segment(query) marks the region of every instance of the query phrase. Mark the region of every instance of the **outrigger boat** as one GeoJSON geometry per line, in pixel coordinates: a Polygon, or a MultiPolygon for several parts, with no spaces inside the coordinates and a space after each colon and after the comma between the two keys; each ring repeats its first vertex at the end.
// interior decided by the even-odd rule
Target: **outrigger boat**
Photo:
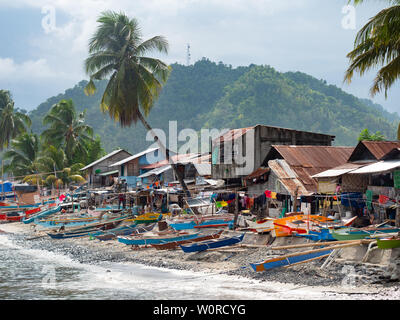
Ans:
{"type": "Polygon", "coordinates": [[[146,246],[147,245],[158,244],[177,241],[194,239],[198,237],[198,233],[192,234],[176,234],[176,233],[168,235],[162,236],[155,234],[151,235],[146,233],[138,236],[126,237],[118,236],[117,238],[119,242],[128,245],[138,246],[142,245],[146,246]]]}
{"type": "Polygon", "coordinates": [[[163,214],[159,213],[155,213],[151,212],[153,213],[147,213],[143,214],[131,219],[127,220],[129,222],[134,222],[137,224],[144,224],[151,223],[159,221],[163,218],[163,214]]]}
{"type": "Polygon", "coordinates": [[[89,234],[90,237],[94,237],[99,240],[104,241],[112,240],[117,238],[117,236],[131,235],[135,235],[143,233],[150,231],[154,228],[155,224],[156,223],[153,223],[148,225],[144,225],[142,224],[138,225],[134,224],[122,226],[104,231],[100,231],[94,232],[89,234]]]}
{"type": "Polygon", "coordinates": [[[47,235],[54,239],[61,239],[77,237],[81,237],[88,236],[92,232],[111,229],[115,228],[121,224],[125,220],[130,216],[125,214],[125,216],[109,219],[105,221],[89,224],[83,227],[72,228],[68,230],[60,230],[57,232],[48,232],[47,235]]]}
{"type": "Polygon", "coordinates": [[[203,251],[214,248],[218,248],[222,247],[229,246],[236,244],[242,241],[244,237],[244,233],[238,236],[228,237],[227,237],[199,242],[194,243],[186,245],[179,245],[182,250],[186,253],[198,252],[203,251]]]}
{"type": "Polygon", "coordinates": [[[382,238],[378,238],[377,240],[377,244],[378,248],[383,249],[392,249],[400,247],[400,236],[392,236],[394,237],[382,238]]]}
{"type": "Polygon", "coordinates": [[[325,250],[314,252],[310,252],[302,254],[298,254],[293,256],[286,256],[273,258],[257,263],[251,263],[250,265],[254,271],[258,272],[263,271],[269,270],[275,268],[296,264],[302,262],[310,261],[323,258],[328,256],[332,253],[332,249],[325,250]]]}
{"type": "Polygon", "coordinates": [[[348,240],[356,240],[368,238],[377,238],[388,237],[388,233],[389,234],[399,233],[400,229],[391,226],[386,223],[381,224],[358,229],[356,228],[347,228],[340,230],[332,231],[332,235],[335,239],[339,241],[348,240]]]}
{"type": "Polygon", "coordinates": [[[197,238],[189,239],[190,240],[171,241],[164,243],[156,244],[152,244],[152,247],[156,248],[158,250],[169,250],[176,249],[180,246],[179,245],[197,242],[219,238],[221,234],[222,234],[224,230],[220,230],[219,232],[213,234],[207,235],[201,235],[199,234],[197,238]]]}

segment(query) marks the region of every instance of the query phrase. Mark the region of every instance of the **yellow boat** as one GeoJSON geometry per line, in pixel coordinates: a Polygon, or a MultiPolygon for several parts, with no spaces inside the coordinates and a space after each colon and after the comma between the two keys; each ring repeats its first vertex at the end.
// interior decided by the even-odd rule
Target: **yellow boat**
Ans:
{"type": "Polygon", "coordinates": [[[274,232],[276,237],[280,237],[291,236],[293,231],[300,233],[307,233],[307,228],[303,225],[308,223],[309,225],[316,224],[323,222],[333,221],[333,219],[318,215],[314,215],[296,214],[298,215],[293,215],[283,218],[273,220],[274,228],[274,232]],[[304,223],[297,225],[293,223],[295,221],[304,221],[304,223]]]}
{"type": "Polygon", "coordinates": [[[136,224],[147,223],[157,222],[163,218],[163,214],[159,213],[149,212],[151,213],[146,213],[138,216],[132,219],[128,219],[125,221],[132,222],[136,222],[136,224]]]}

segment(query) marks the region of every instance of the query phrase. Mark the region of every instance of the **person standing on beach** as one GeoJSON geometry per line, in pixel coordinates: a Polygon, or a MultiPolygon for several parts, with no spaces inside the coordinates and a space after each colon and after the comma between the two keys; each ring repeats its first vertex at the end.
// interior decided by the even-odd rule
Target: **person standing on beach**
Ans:
{"type": "Polygon", "coordinates": [[[119,195],[119,208],[118,206],[119,210],[122,203],[123,206],[123,209],[125,209],[126,205],[126,199],[125,194],[121,193],[119,195]]]}

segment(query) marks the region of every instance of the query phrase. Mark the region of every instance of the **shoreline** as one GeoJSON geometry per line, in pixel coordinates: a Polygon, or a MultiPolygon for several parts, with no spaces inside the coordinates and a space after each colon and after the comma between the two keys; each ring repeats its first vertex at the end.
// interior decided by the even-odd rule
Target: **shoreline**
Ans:
{"type": "Polygon", "coordinates": [[[12,223],[0,224],[0,230],[10,234],[13,239],[32,249],[39,249],[63,254],[81,263],[94,264],[109,262],[134,263],[149,267],[189,271],[240,277],[251,280],[287,285],[301,288],[305,287],[311,290],[320,290],[327,293],[347,296],[358,295],[364,295],[370,299],[400,299],[400,289],[397,282],[390,281],[386,266],[364,264],[352,261],[336,260],[326,269],[319,269],[323,262],[319,260],[287,268],[278,268],[263,272],[255,272],[250,268],[250,263],[259,261],[285,253],[288,250],[276,252],[272,255],[264,248],[226,248],[219,250],[188,254],[179,249],[175,250],[157,250],[153,247],[141,248],[135,251],[129,246],[114,240],[109,241],[91,240],[87,237],[56,240],[44,235],[38,229],[35,233],[31,225],[14,222],[12,223]],[[349,271],[353,272],[354,277],[348,278],[349,271]]]}

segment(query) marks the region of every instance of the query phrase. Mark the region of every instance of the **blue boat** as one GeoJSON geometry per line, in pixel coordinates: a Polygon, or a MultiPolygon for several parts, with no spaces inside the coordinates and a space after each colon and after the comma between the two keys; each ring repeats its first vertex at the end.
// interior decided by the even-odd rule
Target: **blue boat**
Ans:
{"type": "Polygon", "coordinates": [[[322,258],[327,256],[334,250],[330,249],[325,250],[306,254],[293,256],[291,257],[286,256],[274,258],[258,263],[251,263],[250,265],[254,271],[258,272],[260,271],[264,271],[280,267],[291,265],[298,263],[307,261],[311,261],[315,259],[322,258]]]}
{"type": "Polygon", "coordinates": [[[186,245],[180,245],[181,249],[185,252],[188,253],[195,252],[204,251],[208,249],[217,248],[226,246],[230,246],[238,243],[242,241],[244,237],[244,233],[239,236],[227,237],[226,237],[199,242],[186,245]]]}
{"type": "Polygon", "coordinates": [[[28,219],[25,220],[24,218],[23,223],[26,224],[27,224],[37,221],[36,219],[43,218],[43,217],[51,215],[60,211],[61,209],[60,205],[55,207],[51,208],[42,212],[37,215],[33,216],[28,219]]]}
{"type": "Polygon", "coordinates": [[[331,232],[330,229],[322,228],[324,229],[320,229],[320,232],[310,230],[308,234],[297,234],[296,236],[305,238],[309,239],[313,241],[335,241],[337,240],[333,237],[331,232]]]}
{"type": "Polygon", "coordinates": [[[180,231],[178,230],[194,229],[199,228],[214,227],[229,226],[230,223],[233,223],[233,220],[220,219],[217,219],[213,220],[209,220],[198,223],[194,222],[194,221],[182,223],[172,223],[168,225],[175,230],[180,231]]]}
{"type": "Polygon", "coordinates": [[[118,241],[127,245],[145,245],[158,244],[186,240],[195,239],[199,234],[197,233],[195,234],[191,234],[179,236],[169,236],[171,237],[166,236],[162,237],[163,236],[157,237],[148,237],[146,238],[142,237],[138,238],[132,237],[120,237],[122,236],[117,237],[118,241]]]}

